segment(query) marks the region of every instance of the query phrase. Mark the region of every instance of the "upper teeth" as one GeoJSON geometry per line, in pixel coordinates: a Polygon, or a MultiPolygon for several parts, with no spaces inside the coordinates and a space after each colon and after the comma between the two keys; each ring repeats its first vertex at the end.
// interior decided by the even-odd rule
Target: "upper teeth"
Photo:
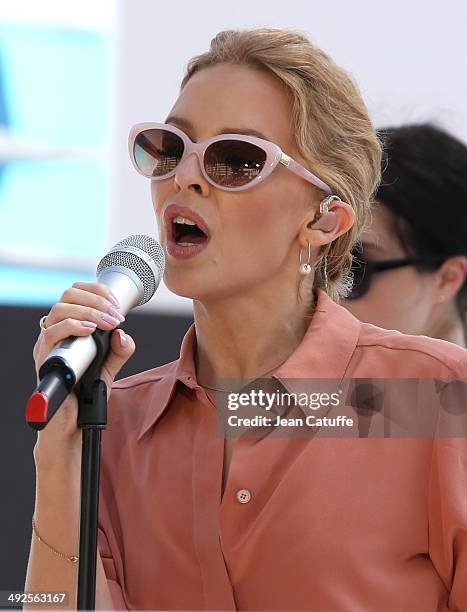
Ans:
{"type": "Polygon", "coordinates": [[[173,219],[173,223],[185,224],[190,225],[195,225],[197,224],[193,221],[189,219],[179,216],[178,216],[173,219]]]}

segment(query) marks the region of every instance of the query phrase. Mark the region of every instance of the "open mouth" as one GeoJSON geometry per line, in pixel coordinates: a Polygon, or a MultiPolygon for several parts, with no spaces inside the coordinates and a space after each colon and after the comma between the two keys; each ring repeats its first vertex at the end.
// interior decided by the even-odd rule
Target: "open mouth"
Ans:
{"type": "Polygon", "coordinates": [[[172,221],[172,234],[174,242],[180,246],[190,246],[200,244],[206,241],[208,237],[205,233],[194,221],[180,216],[175,216],[172,221]]]}

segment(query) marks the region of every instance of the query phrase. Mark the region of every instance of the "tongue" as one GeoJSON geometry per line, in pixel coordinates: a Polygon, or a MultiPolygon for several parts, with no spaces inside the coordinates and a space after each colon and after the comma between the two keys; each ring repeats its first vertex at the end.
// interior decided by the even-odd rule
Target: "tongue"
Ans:
{"type": "Polygon", "coordinates": [[[183,243],[188,243],[199,244],[205,241],[206,240],[206,236],[195,233],[186,232],[183,236],[180,237],[177,241],[178,244],[183,243]]]}

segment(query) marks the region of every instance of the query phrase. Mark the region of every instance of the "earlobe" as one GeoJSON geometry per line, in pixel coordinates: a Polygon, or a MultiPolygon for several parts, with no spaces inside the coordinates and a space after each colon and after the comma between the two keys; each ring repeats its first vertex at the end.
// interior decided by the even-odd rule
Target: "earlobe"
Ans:
{"type": "Polygon", "coordinates": [[[442,302],[452,298],[460,291],[467,278],[467,257],[460,255],[455,255],[447,258],[437,270],[438,301],[442,302]]]}

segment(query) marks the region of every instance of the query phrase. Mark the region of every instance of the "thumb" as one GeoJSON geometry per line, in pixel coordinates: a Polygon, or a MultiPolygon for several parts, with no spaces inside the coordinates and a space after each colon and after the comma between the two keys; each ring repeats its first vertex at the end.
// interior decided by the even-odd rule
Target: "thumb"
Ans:
{"type": "Polygon", "coordinates": [[[121,329],[115,329],[111,337],[110,346],[110,350],[106,359],[103,365],[101,375],[107,386],[109,394],[114,379],[127,360],[131,357],[135,350],[135,344],[132,338],[121,329]]]}

